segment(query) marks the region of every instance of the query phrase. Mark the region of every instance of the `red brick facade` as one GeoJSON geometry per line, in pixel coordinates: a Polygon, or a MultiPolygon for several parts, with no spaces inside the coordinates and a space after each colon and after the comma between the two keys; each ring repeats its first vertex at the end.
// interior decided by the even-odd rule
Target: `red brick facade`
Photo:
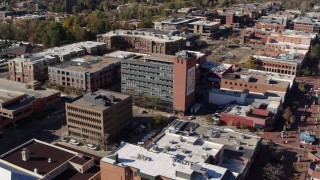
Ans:
{"type": "Polygon", "coordinates": [[[196,66],[197,58],[194,56],[190,56],[192,57],[187,57],[187,59],[180,59],[178,58],[174,60],[174,70],[173,84],[174,82],[173,91],[173,108],[178,111],[186,112],[189,107],[193,104],[195,100],[196,70],[196,66]],[[195,77],[190,77],[189,76],[190,80],[188,84],[188,73],[190,76],[192,71],[194,72],[194,76],[195,77]],[[188,92],[188,85],[189,85],[191,89],[193,88],[193,92],[189,93],[189,95],[187,94],[188,92]],[[194,68],[194,71],[192,69],[194,68]]]}

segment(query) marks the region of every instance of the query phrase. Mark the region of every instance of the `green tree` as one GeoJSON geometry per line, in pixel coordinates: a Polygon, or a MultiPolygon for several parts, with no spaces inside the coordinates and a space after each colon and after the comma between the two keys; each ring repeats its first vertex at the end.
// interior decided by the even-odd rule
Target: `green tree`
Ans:
{"type": "Polygon", "coordinates": [[[245,67],[250,69],[254,68],[255,64],[255,58],[253,56],[249,56],[249,57],[246,62],[245,65],[245,67]]]}
{"type": "Polygon", "coordinates": [[[265,180],[280,180],[285,178],[284,170],[283,169],[283,165],[281,165],[277,163],[268,163],[263,169],[263,176],[265,180]]]}
{"type": "Polygon", "coordinates": [[[154,121],[154,124],[155,128],[159,128],[159,129],[163,128],[168,125],[169,121],[168,118],[162,115],[159,114],[153,117],[154,121]]]}
{"type": "Polygon", "coordinates": [[[67,93],[65,94],[69,95],[73,92],[72,91],[71,87],[67,86],[65,86],[64,89],[64,93],[67,93]]]}
{"type": "Polygon", "coordinates": [[[310,54],[311,58],[319,59],[320,57],[320,44],[318,44],[314,46],[311,48],[311,53],[310,54]]]}
{"type": "Polygon", "coordinates": [[[6,40],[10,40],[14,39],[14,29],[12,24],[10,23],[8,24],[0,24],[0,33],[1,31],[0,35],[2,39],[6,40]]]}
{"type": "Polygon", "coordinates": [[[153,28],[153,23],[151,19],[146,19],[142,21],[138,24],[139,29],[140,28],[153,28]]]}

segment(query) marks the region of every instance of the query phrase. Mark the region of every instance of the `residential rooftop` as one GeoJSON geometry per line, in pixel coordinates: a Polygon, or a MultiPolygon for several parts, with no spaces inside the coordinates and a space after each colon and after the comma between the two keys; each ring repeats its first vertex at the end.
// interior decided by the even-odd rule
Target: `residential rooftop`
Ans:
{"type": "Polygon", "coordinates": [[[163,176],[172,179],[180,179],[179,174],[183,173],[191,177],[191,175],[196,177],[196,179],[216,179],[214,180],[223,179],[235,179],[235,175],[234,175],[229,171],[225,168],[201,162],[197,163],[191,163],[175,159],[173,155],[162,152],[155,153],[144,148],[134,145],[126,143],[122,143],[120,147],[101,160],[101,161],[112,164],[115,164],[122,167],[126,167],[127,166],[139,169],[139,172],[153,177],[163,176]]]}
{"type": "Polygon", "coordinates": [[[106,57],[96,56],[88,56],[90,55],[86,56],[70,60],[71,61],[64,62],[58,65],[49,68],[56,68],[79,72],[90,73],[98,72],[99,71],[108,68],[112,68],[118,65],[119,67],[121,63],[121,59],[117,58],[106,57]]]}
{"type": "Polygon", "coordinates": [[[70,104],[79,106],[101,111],[106,109],[115,104],[130,97],[130,96],[125,95],[117,92],[105,90],[104,90],[101,89],[96,91],[87,93],[75,99],[68,103],[70,104]]]}

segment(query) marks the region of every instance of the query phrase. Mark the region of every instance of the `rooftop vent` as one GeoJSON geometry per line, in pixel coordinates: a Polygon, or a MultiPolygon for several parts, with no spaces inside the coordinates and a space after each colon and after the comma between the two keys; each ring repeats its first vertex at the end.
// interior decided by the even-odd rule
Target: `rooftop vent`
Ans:
{"type": "Polygon", "coordinates": [[[21,152],[22,156],[22,160],[24,161],[28,161],[30,158],[30,153],[28,149],[27,148],[23,148],[23,150],[21,152]]]}
{"type": "Polygon", "coordinates": [[[36,168],[34,168],[34,173],[38,174],[38,169],[36,168]]]}

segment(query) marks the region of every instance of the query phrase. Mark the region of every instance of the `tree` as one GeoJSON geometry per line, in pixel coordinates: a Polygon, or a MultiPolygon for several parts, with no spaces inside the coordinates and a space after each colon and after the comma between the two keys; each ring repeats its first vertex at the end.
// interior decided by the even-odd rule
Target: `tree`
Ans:
{"type": "Polygon", "coordinates": [[[253,56],[249,56],[245,64],[245,67],[250,69],[254,68],[255,62],[255,58],[253,56]]]}
{"type": "Polygon", "coordinates": [[[206,118],[208,124],[212,124],[213,120],[212,121],[212,117],[213,119],[212,114],[208,114],[207,113],[206,118]]]}
{"type": "Polygon", "coordinates": [[[72,92],[72,91],[71,87],[67,86],[65,87],[64,88],[64,93],[68,94],[69,96],[72,92]]]}
{"type": "Polygon", "coordinates": [[[289,120],[289,121],[291,124],[295,123],[296,119],[296,117],[295,116],[291,116],[289,120]]]}
{"type": "Polygon", "coordinates": [[[314,58],[319,59],[320,57],[320,44],[318,44],[316,45],[311,48],[311,53],[310,54],[311,58],[314,58]]]}
{"type": "Polygon", "coordinates": [[[287,107],[283,113],[282,116],[283,117],[285,121],[289,121],[291,117],[292,115],[293,117],[293,115],[289,107],[287,107]]]}
{"type": "Polygon", "coordinates": [[[154,121],[154,126],[157,128],[163,128],[168,125],[169,122],[167,117],[166,117],[162,115],[159,114],[153,117],[154,121]]]}
{"type": "Polygon", "coordinates": [[[248,127],[244,122],[240,122],[239,127],[241,129],[247,129],[248,127]]]}
{"type": "Polygon", "coordinates": [[[301,71],[303,74],[303,75],[307,76],[311,75],[311,72],[308,67],[307,68],[301,69],[301,71]]]}
{"type": "Polygon", "coordinates": [[[146,19],[142,21],[138,24],[139,29],[140,28],[153,28],[153,23],[151,19],[146,19]]]}
{"type": "Polygon", "coordinates": [[[285,175],[283,170],[283,166],[281,164],[277,163],[267,163],[267,164],[263,169],[263,176],[265,180],[279,180],[284,179],[285,175]]]}

